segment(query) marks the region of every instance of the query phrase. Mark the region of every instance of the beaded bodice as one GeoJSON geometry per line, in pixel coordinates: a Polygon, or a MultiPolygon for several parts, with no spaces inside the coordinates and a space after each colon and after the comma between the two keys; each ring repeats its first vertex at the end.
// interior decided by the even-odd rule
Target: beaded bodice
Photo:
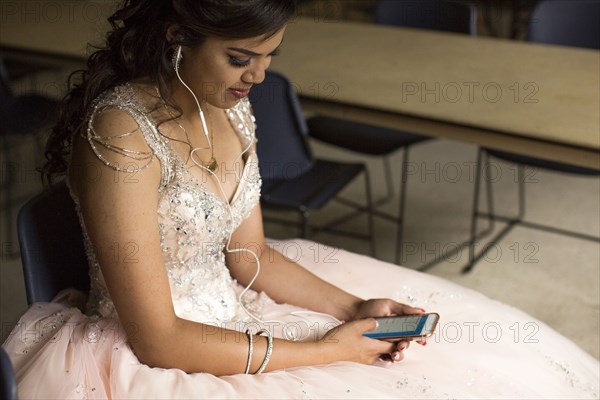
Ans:
{"type": "MultiPolygon", "coordinates": [[[[115,150],[114,146],[104,146],[108,141],[96,135],[93,128],[94,115],[109,108],[115,108],[126,112],[135,120],[151,151],[147,154],[129,153],[119,149],[122,154],[133,154],[148,161],[139,169],[159,160],[162,172],[157,213],[157,219],[164,261],[167,271],[175,311],[180,317],[201,322],[219,324],[245,319],[246,315],[238,303],[234,283],[225,263],[225,249],[229,236],[249,214],[259,201],[261,181],[259,174],[256,153],[252,148],[245,155],[242,173],[230,204],[206,188],[201,181],[187,169],[183,160],[175,151],[167,138],[160,134],[149,110],[141,102],[135,89],[128,84],[116,88],[103,95],[96,103],[90,117],[87,132],[87,138],[97,156],[107,165],[116,169],[102,154],[109,150],[115,150]]],[[[88,303],[88,312],[105,316],[112,315],[115,311],[78,207],[90,267],[91,287],[88,303]]],[[[249,147],[254,140],[255,123],[248,100],[244,99],[227,111],[228,118],[240,138],[243,149],[249,147]]],[[[256,305],[251,309],[257,313],[256,305]]]]}

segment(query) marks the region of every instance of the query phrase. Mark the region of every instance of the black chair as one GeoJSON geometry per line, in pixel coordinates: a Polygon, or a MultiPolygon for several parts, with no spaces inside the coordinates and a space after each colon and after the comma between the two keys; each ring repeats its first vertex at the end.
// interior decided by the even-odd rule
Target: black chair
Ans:
{"type": "Polygon", "coordinates": [[[0,347],[0,398],[7,400],[17,400],[17,386],[14,372],[11,361],[8,355],[4,349],[0,347]]]}
{"type": "MultiPolygon", "coordinates": [[[[304,239],[309,236],[309,228],[315,232],[326,231],[369,240],[373,255],[375,251],[369,177],[365,165],[360,163],[345,163],[314,158],[309,149],[306,123],[300,109],[298,98],[288,79],[279,73],[268,71],[263,83],[253,88],[250,95],[250,99],[257,122],[257,150],[260,161],[260,170],[263,182],[261,203],[267,208],[274,210],[296,210],[300,216],[300,234],[304,239]],[[327,224],[312,228],[308,225],[311,211],[321,209],[361,173],[365,176],[367,204],[361,208],[366,211],[368,219],[368,235],[339,230],[335,227],[348,220],[346,215],[327,224]]],[[[275,222],[285,222],[277,219],[270,219],[275,222]]]]}
{"type": "Polygon", "coordinates": [[[477,30],[477,18],[476,5],[463,2],[448,0],[383,0],[377,3],[375,15],[375,22],[379,24],[391,25],[421,29],[434,30],[474,35],[477,30]]]}
{"type": "Polygon", "coordinates": [[[75,209],[75,205],[68,192],[67,188],[63,183],[48,191],[43,192],[26,203],[21,209],[18,215],[17,226],[28,304],[51,301],[61,290],[68,288],[78,289],[85,293],[89,291],[88,263],[84,247],[82,232],[75,209]]]}
{"type": "MultiPolygon", "coordinates": [[[[600,241],[598,237],[555,227],[524,221],[525,211],[525,189],[524,168],[527,166],[565,173],[587,176],[600,176],[600,170],[578,167],[573,165],[536,158],[489,148],[480,148],[478,156],[471,230],[471,236],[469,250],[469,263],[464,267],[463,272],[470,272],[479,260],[484,257],[490,248],[504,237],[517,225],[533,228],[593,241],[600,241]],[[518,213],[514,218],[494,214],[492,183],[487,178],[487,213],[479,212],[479,198],[483,173],[482,164],[487,171],[490,161],[490,157],[516,164],[518,169],[518,213]],[[479,254],[475,255],[475,244],[477,232],[477,222],[479,218],[488,219],[489,223],[486,233],[493,230],[495,221],[502,221],[508,223],[490,242],[479,254]]],[[[531,42],[600,49],[600,29],[598,25],[598,18],[600,14],[600,1],[540,1],[533,11],[528,38],[531,42]]]]}
{"type": "Polygon", "coordinates": [[[532,14],[527,40],[531,42],[595,49],[600,49],[600,30],[599,26],[600,16],[600,0],[585,0],[567,1],[553,0],[551,1],[539,1],[532,14]]]}
{"type": "Polygon", "coordinates": [[[58,101],[36,94],[30,94],[15,96],[9,85],[9,78],[5,66],[0,58],[0,152],[3,161],[2,170],[2,183],[0,187],[3,193],[4,201],[1,206],[4,213],[4,226],[6,242],[9,248],[6,255],[15,256],[19,253],[11,247],[16,244],[13,238],[13,216],[16,208],[24,199],[14,196],[15,186],[23,178],[23,161],[15,157],[15,144],[13,139],[34,138],[37,146],[37,153],[41,157],[43,153],[43,138],[40,134],[43,128],[47,127],[56,118],[58,101]]]}
{"type": "MultiPolygon", "coordinates": [[[[386,195],[374,201],[374,215],[397,223],[396,262],[400,263],[403,244],[403,228],[407,179],[407,166],[409,162],[409,150],[412,145],[427,141],[429,137],[416,134],[398,129],[389,129],[320,115],[307,119],[310,137],[326,143],[368,156],[382,157],[386,187],[386,195]],[[403,148],[400,190],[399,210],[397,218],[376,209],[389,202],[394,197],[389,156],[403,148]]],[[[391,1],[381,1],[377,4],[375,22],[381,24],[437,30],[474,35],[476,31],[476,6],[461,3],[439,0],[391,1]]]]}

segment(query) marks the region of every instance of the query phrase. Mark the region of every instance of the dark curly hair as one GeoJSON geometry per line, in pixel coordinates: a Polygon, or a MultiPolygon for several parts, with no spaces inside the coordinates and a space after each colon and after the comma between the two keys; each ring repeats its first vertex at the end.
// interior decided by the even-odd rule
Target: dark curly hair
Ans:
{"type": "Polygon", "coordinates": [[[169,102],[171,95],[168,84],[174,76],[171,60],[173,46],[180,45],[195,48],[201,45],[207,37],[217,37],[225,39],[241,39],[262,36],[270,37],[280,30],[296,12],[296,0],[127,0],[108,20],[113,28],[107,35],[105,46],[96,50],[87,60],[87,69],[76,71],[69,76],[69,90],[61,104],[58,120],[51,132],[45,148],[46,163],[41,170],[43,180],[52,186],[53,178],[66,173],[73,135],[80,132],[84,127],[89,110],[94,100],[104,91],[127,82],[142,79],[148,79],[157,84],[162,98],[169,102]],[[169,42],[165,37],[170,26],[177,26],[177,39],[169,42]]]}

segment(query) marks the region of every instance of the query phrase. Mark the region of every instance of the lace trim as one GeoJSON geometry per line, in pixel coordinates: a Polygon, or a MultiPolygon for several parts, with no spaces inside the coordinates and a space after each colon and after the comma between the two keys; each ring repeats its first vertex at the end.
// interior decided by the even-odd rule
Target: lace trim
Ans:
{"type": "Polygon", "coordinates": [[[174,178],[175,174],[169,151],[169,145],[156,129],[154,124],[147,115],[149,111],[136,99],[136,90],[128,83],[113,89],[100,96],[90,112],[86,133],[81,135],[89,143],[92,150],[99,160],[107,166],[117,171],[129,173],[137,173],[149,167],[156,157],[161,164],[161,181],[159,190],[162,191],[174,178]],[[109,108],[120,110],[128,114],[137,124],[137,129],[116,135],[106,136],[98,135],[93,126],[95,117],[100,113],[109,108]],[[137,151],[120,146],[118,142],[138,132],[142,133],[150,151],[137,151]],[[108,160],[102,153],[102,148],[132,160],[145,162],[142,166],[129,164],[122,166],[108,160]]]}
{"type": "Polygon", "coordinates": [[[150,151],[137,151],[118,146],[109,142],[111,142],[131,136],[138,131],[141,132],[139,125],[135,130],[114,136],[102,136],[98,135],[93,126],[95,113],[90,119],[88,124],[87,137],[86,137],[95,155],[107,166],[121,172],[127,172],[131,173],[141,171],[145,169],[154,161],[155,151],[150,146],[150,151]],[[121,167],[112,163],[105,158],[98,149],[96,145],[97,143],[106,149],[136,161],[143,161],[148,160],[142,167],[136,167],[128,163],[125,167],[121,167]]]}

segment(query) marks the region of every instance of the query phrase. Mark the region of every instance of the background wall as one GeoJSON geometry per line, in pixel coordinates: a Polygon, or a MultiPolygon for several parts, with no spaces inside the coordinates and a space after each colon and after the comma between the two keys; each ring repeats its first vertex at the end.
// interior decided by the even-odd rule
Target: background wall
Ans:
{"type": "MultiPolygon", "coordinates": [[[[477,0],[478,12],[478,34],[484,36],[490,36],[506,38],[523,39],[526,34],[531,11],[536,1],[532,0],[477,0]]],[[[374,18],[374,11],[378,0],[305,0],[300,2],[300,15],[317,17],[332,20],[346,20],[362,22],[372,22],[374,18]]],[[[420,0],[396,0],[406,2],[407,6],[420,0]]]]}

